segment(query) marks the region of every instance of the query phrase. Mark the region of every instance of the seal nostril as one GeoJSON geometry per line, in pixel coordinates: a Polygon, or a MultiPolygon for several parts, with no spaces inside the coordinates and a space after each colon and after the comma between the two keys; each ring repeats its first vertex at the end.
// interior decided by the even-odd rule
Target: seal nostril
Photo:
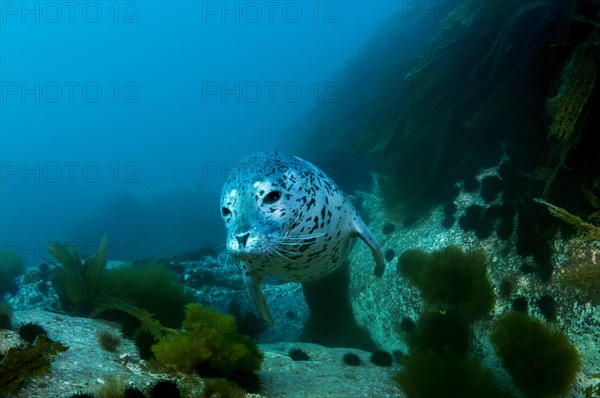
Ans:
{"type": "Polygon", "coordinates": [[[251,233],[244,233],[246,234],[241,234],[236,236],[236,239],[241,246],[245,247],[246,245],[246,243],[250,234],[251,233]]]}

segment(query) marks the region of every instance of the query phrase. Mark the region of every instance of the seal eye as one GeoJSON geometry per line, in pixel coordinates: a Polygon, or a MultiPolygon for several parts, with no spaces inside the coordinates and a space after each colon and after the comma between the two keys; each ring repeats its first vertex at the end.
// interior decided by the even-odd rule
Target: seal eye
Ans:
{"type": "Polygon", "coordinates": [[[279,191],[272,191],[266,195],[263,200],[263,204],[272,204],[278,201],[281,197],[281,192],[279,191]]]}
{"type": "Polygon", "coordinates": [[[226,207],[222,207],[221,212],[222,213],[222,217],[224,217],[224,218],[229,216],[230,214],[231,216],[231,211],[227,208],[226,207]]]}

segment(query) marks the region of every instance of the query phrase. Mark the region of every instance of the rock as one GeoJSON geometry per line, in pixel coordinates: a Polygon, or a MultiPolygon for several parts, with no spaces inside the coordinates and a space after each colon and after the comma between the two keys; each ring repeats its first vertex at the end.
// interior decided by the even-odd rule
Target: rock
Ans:
{"type": "MultiPolygon", "coordinates": [[[[181,262],[182,268],[182,283],[195,291],[196,301],[201,303],[221,312],[228,313],[233,303],[242,313],[246,313],[251,315],[243,318],[249,320],[252,314],[256,314],[256,310],[252,307],[239,271],[233,264],[218,264],[216,258],[210,256],[206,256],[200,261],[181,262]]],[[[275,322],[254,338],[259,342],[265,343],[277,341],[297,341],[301,332],[304,321],[308,318],[309,310],[304,298],[301,283],[283,283],[273,278],[266,278],[263,289],[275,322]]],[[[50,283],[46,294],[41,294],[39,288],[39,269],[31,269],[29,273],[19,276],[18,283],[19,288],[16,294],[7,299],[15,311],[42,309],[49,311],[60,311],[59,299],[50,283]]],[[[107,265],[109,269],[130,264],[117,261],[109,261],[107,265]]]]}
{"type": "MultiPolygon", "coordinates": [[[[48,329],[48,337],[69,347],[67,351],[56,355],[49,374],[33,377],[26,381],[12,397],[17,398],[29,398],[64,397],[77,392],[96,392],[106,383],[116,379],[142,389],[146,388],[159,378],[168,376],[150,372],[145,361],[140,359],[132,342],[125,339],[116,353],[105,352],[99,347],[96,337],[97,330],[105,330],[117,334],[119,330],[116,324],[94,319],[73,317],[49,312],[32,310],[14,312],[15,322],[38,322],[48,329]]],[[[259,344],[265,358],[259,375],[262,381],[264,395],[247,394],[245,398],[310,397],[402,397],[401,392],[391,378],[398,368],[380,368],[368,362],[369,353],[353,349],[331,349],[312,344],[292,343],[259,344]],[[299,348],[307,352],[311,357],[310,361],[295,362],[287,354],[292,348],[299,348]],[[363,359],[363,365],[355,367],[342,364],[342,356],[350,351],[363,359]]],[[[179,374],[176,382],[191,396],[201,396],[203,380],[196,376],[187,376],[179,374]]],[[[9,332],[5,341],[10,341],[13,346],[20,344],[16,333],[9,332]]]]}
{"type": "MultiPolygon", "coordinates": [[[[517,297],[522,297],[530,303],[536,303],[542,295],[549,295],[555,302],[556,319],[553,326],[565,332],[581,353],[584,370],[581,377],[567,397],[579,397],[585,391],[598,388],[598,381],[593,377],[600,368],[600,352],[597,348],[597,343],[600,339],[600,305],[586,292],[559,284],[559,276],[547,284],[531,273],[525,274],[519,269],[524,260],[516,251],[514,235],[510,240],[501,240],[494,234],[483,240],[477,239],[473,232],[464,232],[456,224],[446,230],[440,225],[445,213],[440,205],[425,218],[409,228],[399,227],[388,235],[376,234],[381,246],[399,248],[397,255],[408,249],[418,248],[430,252],[453,244],[465,251],[483,249],[487,259],[487,272],[496,293],[496,304],[489,317],[478,322],[472,329],[472,349],[493,372],[502,385],[510,385],[510,378],[502,367],[489,340],[490,325],[493,318],[511,310],[512,301],[517,297]],[[503,299],[499,294],[500,284],[507,277],[514,279],[512,295],[503,299]]],[[[350,252],[350,278],[349,295],[357,323],[366,328],[377,345],[383,350],[409,352],[399,327],[401,320],[406,317],[415,320],[419,319],[423,306],[419,291],[398,274],[395,261],[387,263],[383,277],[379,279],[372,274],[374,263],[370,250],[359,241],[350,252]]],[[[552,243],[555,274],[559,275],[566,268],[582,263],[588,266],[598,264],[597,255],[600,246],[598,242],[583,243],[575,241],[568,241],[558,236],[552,243]]],[[[386,223],[393,221],[395,217],[383,209],[380,198],[373,194],[365,194],[365,207],[371,220],[369,227],[372,231],[380,231],[386,223]]],[[[481,201],[477,194],[461,192],[456,201],[458,215],[463,214],[466,208],[481,201]]],[[[536,306],[529,311],[529,315],[544,321],[544,316],[536,306]]]]}
{"type": "MultiPolygon", "coordinates": [[[[258,343],[267,343],[277,341],[297,341],[305,320],[308,318],[309,310],[304,298],[301,283],[286,283],[277,285],[265,284],[263,290],[274,320],[273,324],[257,337],[258,343]]],[[[232,304],[236,306],[241,313],[249,313],[258,316],[245,290],[233,290],[210,286],[206,286],[199,289],[197,295],[197,301],[220,312],[228,313],[232,304]]],[[[257,318],[257,322],[263,322],[262,320],[257,318]]]]}
{"type": "Polygon", "coordinates": [[[370,353],[356,349],[334,348],[328,348],[313,344],[305,343],[273,343],[259,345],[265,354],[265,358],[260,375],[264,385],[263,394],[270,398],[278,398],[333,397],[337,398],[346,397],[371,397],[384,398],[389,397],[400,398],[404,396],[398,386],[391,378],[398,370],[398,366],[387,368],[379,367],[369,362],[370,353]],[[294,361],[288,356],[288,352],[295,348],[300,348],[309,355],[310,361],[294,361]],[[362,366],[351,366],[343,364],[343,355],[349,352],[358,355],[362,361],[362,366]]]}

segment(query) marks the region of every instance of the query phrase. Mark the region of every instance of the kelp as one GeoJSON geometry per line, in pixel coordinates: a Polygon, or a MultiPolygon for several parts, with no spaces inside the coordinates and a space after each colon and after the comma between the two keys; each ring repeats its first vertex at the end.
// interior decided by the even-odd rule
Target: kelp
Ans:
{"type": "Polygon", "coordinates": [[[552,37],[547,37],[545,29],[552,21],[543,17],[548,13],[559,13],[563,6],[555,1],[534,1],[515,7],[515,2],[508,1],[503,3],[481,2],[478,9],[473,3],[464,4],[470,9],[458,9],[448,17],[449,22],[443,24],[436,40],[420,59],[423,63],[415,67],[405,75],[405,83],[411,81],[420,88],[414,97],[400,106],[398,117],[404,121],[386,136],[376,138],[384,143],[386,157],[391,160],[405,157],[406,153],[416,149],[419,154],[424,154],[425,162],[434,158],[455,156],[443,152],[448,150],[447,141],[459,140],[466,143],[459,150],[464,154],[469,151],[468,136],[492,135],[509,115],[514,120],[528,110],[515,100],[531,78],[535,55],[552,41],[552,37]],[[415,148],[416,136],[423,137],[417,140],[428,144],[415,148]],[[531,32],[531,21],[539,21],[536,31],[531,32]],[[465,22],[459,16],[463,16],[469,20],[465,22]]]}
{"type": "Polygon", "coordinates": [[[547,207],[551,215],[568,223],[575,227],[579,231],[579,235],[572,240],[581,241],[585,241],[600,240],[600,227],[598,226],[584,221],[580,218],[570,213],[566,210],[560,207],[554,205],[540,198],[537,198],[533,200],[547,207]]]}
{"type": "Polygon", "coordinates": [[[95,296],[97,292],[97,288],[101,277],[106,267],[107,261],[106,253],[108,248],[108,236],[105,234],[102,238],[97,254],[84,262],[84,278],[86,290],[91,296],[95,296]]]}
{"type": "Polygon", "coordinates": [[[90,258],[82,261],[74,246],[70,245],[64,245],[59,242],[51,242],[48,248],[50,254],[56,258],[58,264],[55,263],[55,272],[51,278],[52,285],[59,296],[61,303],[75,314],[80,315],[86,315],[93,307],[94,300],[99,299],[98,284],[102,276],[107,264],[106,253],[108,246],[108,236],[105,234],[102,239],[96,254],[90,258]]]}
{"type": "Polygon", "coordinates": [[[566,167],[566,159],[573,148],[580,143],[582,131],[591,108],[590,104],[598,92],[598,76],[600,65],[600,32],[597,26],[589,38],[574,49],[570,59],[562,71],[560,79],[561,83],[555,96],[548,99],[546,105],[548,113],[551,119],[549,130],[550,151],[545,167],[547,171],[542,177],[545,181],[544,194],[546,198],[559,171],[566,167]]]}
{"type": "MultiPolygon", "coordinates": [[[[585,293],[585,298],[590,300],[595,303],[600,302],[600,265],[593,263],[588,263],[579,261],[575,264],[570,266],[560,273],[556,279],[559,284],[580,289],[585,293]]],[[[584,221],[579,217],[572,214],[563,208],[556,206],[542,199],[536,198],[535,201],[547,207],[551,215],[568,223],[577,229],[578,235],[570,240],[577,242],[588,242],[594,245],[593,241],[600,241],[600,226],[584,221]]]]}
{"type": "Polygon", "coordinates": [[[67,347],[42,335],[37,337],[33,345],[26,345],[21,347],[11,348],[0,362],[0,396],[11,393],[17,389],[23,381],[33,376],[44,374],[49,372],[52,360],[52,356],[67,350],[67,347]]]}
{"type": "MultiPolygon", "coordinates": [[[[406,143],[413,134],[433,134],[440,128],[435,125],[439,112],[449,106],[459,108],[456,104],[466,105],[472,110],[467,117],[461,116],[460,126],[468,132],[477,132],[504,118],[508,109],[516,104],[506,100],[511,91],[522,89],[519,83],[525,79],[536,50],[540,47],[548,44],[548,38],[536,37],[536,32],[524,34],[530,19],[539,19],[543,23],[550,23],[541,17],[544,13],[560,11],[562,5],[555,1],[532,1],[522,5],[517,2],[511,1],[500,3],[487,2],[473,3],[467,2],[453,12],[440,24],[441,28],[433,42],[417,60],[416,64],[406,74],[401,84],[420,87],[408,102],[399,104],[398,118],[408,122],[387,135],[375,139],[383,142],[389,154],[396,153],[400,145],[406,143]],[[423,125],[416,123],[412,129],[408,119],[418,117],[432,127],[423,133],[423,125]]],[[[542,30],[543,24],[537,30],[542,30]]]]}
{"type": "Polygon", "coordinates": [[[555,46],[563,42],[569,27],[575,1],[541,0],[526,2],[510,0],[502,2],[464,2],[448,14],[439,24],[437,33],[426,48],[410,62],[402,59],[402,38],[396,34],[407,27],[390,30],[390,37],[377,36],[370,47],[387,49],[388,57],[380,59],[381,69],[367,78],[359,68],[377,50],[367,49],[355,64],[348,67],[342,87],[344,101],[334,108],[324,108],[324,115],[317,118],[314,136],[309,137],[306,150],[322,162],[343,163],[346,156],[366,159],[368,167],[380,173],[379,185],[385,206],[403,210],[405,216],[419,217],[433,205],[449,200],[456,183],[464,179],[472,179],[479,169],[498,165],[503,152],[522,156],[517,167],[532,171],[542,157],[547,122],[544,107],[548,92],[549,82],[556,74],[566,50],[555,46]],[[323,128],[334,130],[328,144],[313,138],[323,133],[323,128]]]}
{"type": "Polygon", "coordinates": [[[53,242],[49,246],[50,253],[58,260],[51,281],[64,309],[79,316],[96,317],[111,310],[122,312],[139,320],[143,329],[157,338],[171,331],[170,327],[178,328],[182,323],[184,306],[193,300],[193,296],[177,279],[177,275],[161,263],[149,262],[106,269],[107,261],[108,238],[105,234],[95,255],[82,261],[74,246],[53,242]]]}
{"type": "Polygon", "coordinates": [[[575,133],[576,127],[585,113],[585,109],[595,88],[597,81],[600,56],[600,35],[596,32],[585,42],[580,45],[574,50],[570,61],[563,71],[561,79],[563,82],[556,95],[547,101],[548,111],[552,118],[549,133],[557,139],[563,141],[569,141],[575,133]]]}

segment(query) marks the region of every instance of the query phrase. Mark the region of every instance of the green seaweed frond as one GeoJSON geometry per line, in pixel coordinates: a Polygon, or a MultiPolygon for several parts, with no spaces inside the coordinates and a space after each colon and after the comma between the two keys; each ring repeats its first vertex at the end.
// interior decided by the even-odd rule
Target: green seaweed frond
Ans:
{"type": "Polygon", "coordinates": [[[102,239],[96,255],[82,262],[74,246],[70,245],[66,245],[59,242],[51,242],[48,248],[51,255],[56,258],[59,264],[54,264],[56,268],[56,272],[51,279],[52,284],[63,304],[74,313],[80,315],[88,315],[84,313],[87,309],[92,308],[94,300],[98,298],[98,291],[97,287],[107,263],[106,254],[108,246],[108,236],[105,234],[102,239]]]}
{"type": "Polygon", "coordinates": [[[545,205],[548,209],[551,215],[560,219],[572,225],[580,232],[580,236],[572,239],[578,241],[583,241],[600,240],[600,227],[598,226],[584,221],[580,218],[570,213],[566,210],[560,207],[554,205],[540,198],[535,198],[534,201],[541,204],[545,205]]]}
{"type": "Polygon", "coordinates": [[[11,393],[17,389],[23,381],[31,377],[49,372],[52,356],[69,349],[60,343],[53,341],[45,336],[38,336],[34,344],[25,346],[20,348],[11,348],[0,363],[0,396],[11,393]]]}
{"type": "Polygon", "coordinates": [[[549,132],[551,136],[555,136],[558,140],[569,141],[576,133],[578,124],[586,115],[586,107],[589,102],[596,87],[600,57],[598,53],[600,35],[596,31],[589,39],[574,50],[570,62],[564,69],[561,77],[562,83],[556,96],[547,100],[547,107],[552,119],[549,132]]]}
{"type": "Polygon", "coordinates": [[[108,238],[107,234],[104,234],[101,241],[99,248],[96,255],[85,261],[83,270],[84,274],[84,279],[86,290],[91,297],[96,297],[97,287],[103,272],[106,267],[107,261],[106,254],[108,247],[108,238]]]}
{"type": "Polygon", "coordinates": [[[184,332],[178,335],[172,334],[166,336],[151,348],[156,358],[156,364],[163,367],[174,366],[182,372],[191,372],[194,365],[204,362],[208,362],[211,368],[225,375],[237,370],[241,370],[253,372],[259,370],[263,357],[256,344],[250,337],[238,334],[235,319],[231,316],[218,313],[199,304],[192,303],[187,305],[185,313],[184,332]]]}
{"type": "Polygon", "coordinates": [[[90,315],[90,317],[95,317],[106,311],[113,310],[121,311],[130,315],[141,322],[139,329],[139,331],[145,331],[149,333],[154,337],[158,339],[170,334],[182,334],[177,330],[165,327],[146,310],[133,305],[122,299],[114,297],[103,297],[98,303],[90,315]]]}

